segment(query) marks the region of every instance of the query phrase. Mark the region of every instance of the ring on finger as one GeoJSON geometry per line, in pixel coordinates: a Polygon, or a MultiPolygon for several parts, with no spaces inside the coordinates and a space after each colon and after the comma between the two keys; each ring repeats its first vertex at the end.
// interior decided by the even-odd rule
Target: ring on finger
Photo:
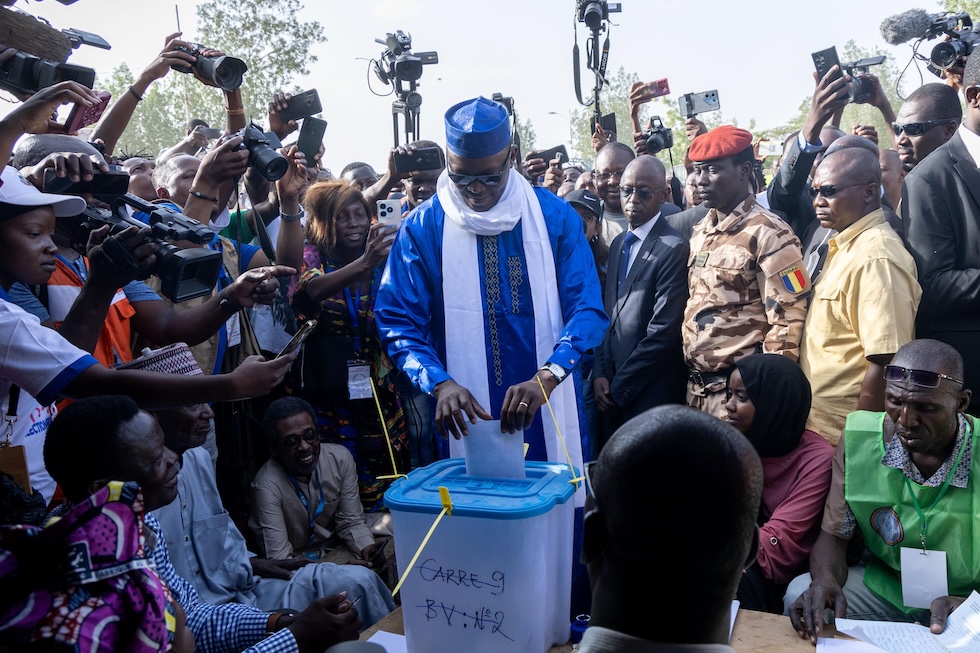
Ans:
{"type": "Polygon", "coordinates": [[[526,408],[529,407],[529,403],[528,402],[520,401],[518,405],[526,408]]]}

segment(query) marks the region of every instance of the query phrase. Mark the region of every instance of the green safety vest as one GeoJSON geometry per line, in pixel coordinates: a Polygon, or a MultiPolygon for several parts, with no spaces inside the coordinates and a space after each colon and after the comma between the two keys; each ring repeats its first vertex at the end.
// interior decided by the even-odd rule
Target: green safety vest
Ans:
{"type": "Polygon", "coordinates": [[[926,549],[944,551],[947,556],[949,595],[967,597],[973,589],[980,589],[980,516],[977,511],[980,488],[980,451],[978,447],[979,421],[967,415],[969,429],[965,437],[972,437],[972,462],[967,488],[949,487],[941,502],[930,509],[940,492],[940,487],[925,487],[913,482],[907,483],[903,471],[882,465],[884,455],[883,426],[884,413],[857,411],[847,417],[845,429],[845,497],[865,538],[868,549],[873,554],[865,572],[864,580],[867,587],[897,608],[909,613],[916,610],[903,605],[900,563],[900,551],[902,547],[920,548],[921,522],[909,492],[910,486],[928,521],[926,549]]]}

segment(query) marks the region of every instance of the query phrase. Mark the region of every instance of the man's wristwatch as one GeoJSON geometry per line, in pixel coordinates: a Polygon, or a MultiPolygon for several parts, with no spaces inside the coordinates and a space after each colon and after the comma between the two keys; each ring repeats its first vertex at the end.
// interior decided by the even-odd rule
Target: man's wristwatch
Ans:
{"type": "Polygon", "coordinates": [[[559,384],[564,380],[568,373],[563,367],[555,363],[547,363],[538,370],[540,371],[547,371],[553,375],[559,384]]]}

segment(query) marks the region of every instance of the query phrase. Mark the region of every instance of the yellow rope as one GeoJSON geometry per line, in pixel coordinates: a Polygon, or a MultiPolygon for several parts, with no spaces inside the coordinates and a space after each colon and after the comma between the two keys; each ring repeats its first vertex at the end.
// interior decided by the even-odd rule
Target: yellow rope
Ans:
{"type": "Polygon", "coordinates": [[[440,485],[439,491],[443,506],[442,510],[433,523],[392,592],[393,596],[397,594],[411,571],[434,532],[443,517],[448,514],[451,516],[452,506],[448,488],[440,485]]]}
{"type": "MultiPolygon", "coordinates": [[[[548,395],[539,376],[535,375],[535,378],[538,383],[555,426],[560,442],[562,446],[571,472],[574,476],[575,469],[568,451],[565,440],[562,433],[548,395]]],[[[576,489],[579,483],[583,481],[585,477],[574,477],[570,482],[576,485],[576,489]]]]}
{"type": "Polygon", "coordinates": [[[379,416],[380,421],[383,431],[384,437],[390,456],[394,473],[390,475],[377,476],[378,480],[396,479],[407,475],[398,473],[397,466],[386,423],[385,417],[382,410],[376,386],[373,377],[371,380],[372,391],[379,416]]]}

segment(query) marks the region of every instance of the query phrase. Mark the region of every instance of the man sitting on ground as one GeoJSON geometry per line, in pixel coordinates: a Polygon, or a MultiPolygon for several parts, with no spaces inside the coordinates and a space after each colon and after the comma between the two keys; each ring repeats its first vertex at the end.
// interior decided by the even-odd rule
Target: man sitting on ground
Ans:
{"type": "Polygon", "coordinates": [[[578,650],[582,653],[617,653],[622,651],[729,652],[730,605],[744,569],[754,563],[758,549],[757,517],[764,479],[759,458],[749,441],[727,423],[695,410],[677,406],[660,406],[629,420],[608,442],[588,475],[595,504],[585,517],[583,558],[588,565],[593,591],[591,623],[578,650]],[[650,469],[658,469],[657,482],[674,489],[674,501],[649,503],[650,469]],[[698,474],[692,475],[687,465],[662,465],[663,460],[697,460],[698,474]],[[685,535],[681,538],[662,537],[665,522],[685,535]],[[637,587],[655,588],[638,600],[637,587]],[[697,610],[676,609],[684,605],[699,605],[697,610]],[[651,615],[669,615],[669,619],[651,619],[651,615]],[[710,506],[710,519],[705,513],[705,506],[710,506]]]}

